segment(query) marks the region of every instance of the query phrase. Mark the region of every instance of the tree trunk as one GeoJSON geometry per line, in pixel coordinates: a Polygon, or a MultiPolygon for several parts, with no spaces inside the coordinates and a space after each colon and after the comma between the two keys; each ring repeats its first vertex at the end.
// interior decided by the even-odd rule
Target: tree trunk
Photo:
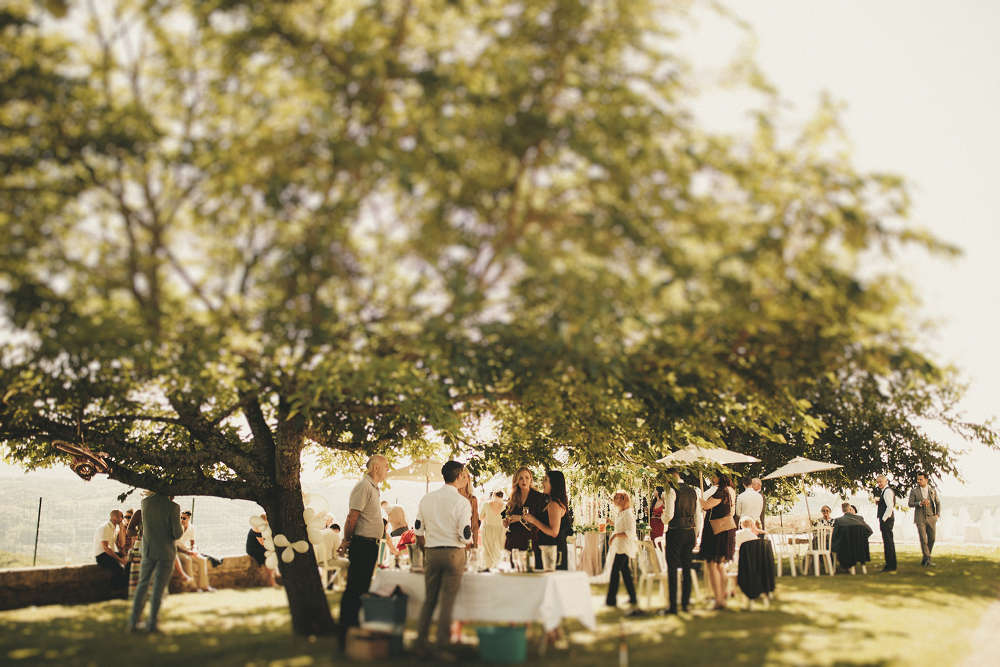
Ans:
{"type": "MultiPolygon", "coordinates": [[[[301,416],[289,420],[287,406],[282,402],[279,406],[279,419],[276,442],[274,478],[275,483],[266,508],[273,535],[283,534],[291,542],[308,539],[303,513],[304,507],[300,478],[301,470],[301,453],[304,442],[304,425],[301,416]]],[[[292,562],[286,563],[279,558],[279,568],[288,600],[294,634],[303,635],[325,635],[334,633],[335,626],[319,573],[314,551],[311,545],[306,553],[296,553],[292,562]]]]}
{"type": "MultiPolygon", "coordinates": [[[[334,632],[335,626],[319,573],[314,552],[311,545],[307,553],[296,553],[292,563],[285,563],[280,559],[281,548],[275,548],[279,555],[279,567],[287,597],[291,616],[293,632],[299,635],[328,635],[334,632]]],[[[274,499],[264,505],[274,535],[283,534],[292,542],[307,540],[306,528],[303,516],[304,509],[300,484],[296,478],[293,488],[280,488],[275,490],[274,499]]]]}

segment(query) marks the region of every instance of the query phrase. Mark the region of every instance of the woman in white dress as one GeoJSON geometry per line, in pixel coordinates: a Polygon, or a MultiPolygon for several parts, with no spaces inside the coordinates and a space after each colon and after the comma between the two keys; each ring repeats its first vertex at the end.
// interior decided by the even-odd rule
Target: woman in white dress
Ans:
{"type": "Polygon", "coordinates": [[[482,555],[483,561],[481,566],[485,569],[491,569],[496,568],[502,556],[505,537],[505,530],[501,514],[504,508],[503,491],[495,491],[491,496],[489,501],[484,504],[481,516],[483,529],[482,542],[483,551],[482,555]]]}

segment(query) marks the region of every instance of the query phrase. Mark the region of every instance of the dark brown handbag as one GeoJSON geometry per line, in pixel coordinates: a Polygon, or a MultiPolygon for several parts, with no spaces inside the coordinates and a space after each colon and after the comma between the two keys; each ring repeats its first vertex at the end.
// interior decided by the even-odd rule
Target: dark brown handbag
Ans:
{"type": "Polygon", "coordinates": [[[722,518],[712,519],[709,520],[710,525],[714,534],[718,534],[725,531],[737,529],[733,516],[728,514],[722,518]]]}

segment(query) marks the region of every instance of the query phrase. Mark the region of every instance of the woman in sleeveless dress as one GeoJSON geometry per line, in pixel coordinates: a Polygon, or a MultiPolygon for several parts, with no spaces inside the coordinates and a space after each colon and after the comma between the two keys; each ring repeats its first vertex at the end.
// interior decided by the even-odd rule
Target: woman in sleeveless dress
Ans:
{"type": "Polygon", "coordinates": [[[720,474],[713,477],[717,489],[710,498],[701,500],[701,504],[706,513],[702,532],[700,554],[707,567],[709,578],[715,597],[715,609],[726,608],[728,581],[725,569],[727,563],[733,559],[735,548],[735,528],[714,533],[710,521],[733,515],[735,508],[735,493],[727,476],[720,474]]]}
{"type": "Polygon", "coordinates": [[[561,471],[549,470],[543,481],[543,492],[549,499],[543,510],[542,519],[529,514],[525,516],[527,521],[538,530],[537,543],[542,546],[553,545],[557,546],[558,558],[557,570],[568,570],[568,561],[567,538],[571,521],[568,509],[568,501],[564,476],[561,471]]]}
{"type": "Polygon", "coordinates": [[[503,492],[498,490],[492,494],[491,499],[484,504],[481,517],[483,528],[482,540],[483,554],[482,569],[495,569],[501,559],[504,546],[505,532],[501,515],[504,507],[503,492]]]}
{"type": "Polygon", "coordinates": [[[654,541],[659,537],[664,536],[664,525],[662,520],[662,516],[665,507],[663,496],[665,490],[663,486],[656,486],[653,497],[649,500],[650,516],[649,522],[650,526],[650,540],[654,541]]]}

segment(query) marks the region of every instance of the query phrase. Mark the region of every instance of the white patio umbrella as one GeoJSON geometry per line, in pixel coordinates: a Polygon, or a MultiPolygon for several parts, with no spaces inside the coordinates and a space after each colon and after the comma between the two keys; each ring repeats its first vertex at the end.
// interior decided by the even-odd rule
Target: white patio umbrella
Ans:
{"type": "Polygon", "coordinates": [[[483,483],[480,487],[484,492],[491,493],[496,490],[500,490],[504,491],[505,497],[509,494],[509,490],[511,486],[511,475],[501,471],[492,476],[489,480],[483,483]]]}
{"type": "Polygon", "coordinates": [[[835,469],[843,467],[842,465],[812,460],[800,456],[792,459],[787,463],[767,475],[762,479],[774,479],[783,477],[802,476],[800,483],[807,511],[807,516],[811,525],[811,514],[805,489],[804,479],[804,475],[817,472],[821,472],[835,469]]]}
{"type": "Polygon", "coordinates": [[[413,461],[410,465],[400,469],[391,471],[387,475],[387,479],[392,479],[406,481],[425,481],[425,491],[429,490],[429,482],[441,480],[441,470],[445,462],[425,458],[421,458],[413,461]]]}
{"type": "MultiPolygon", "coordinates": [[[[739,463],[747,463],[760,462],[758,458],[720,447],[704,447],[692,444],[677,450],[655,462],[677,467],[682,467],[699,464],[718,464],[725,465],[739,463]]],[[[699,469],[699,494],[701,490],[702,472],[699,469]]]]}

